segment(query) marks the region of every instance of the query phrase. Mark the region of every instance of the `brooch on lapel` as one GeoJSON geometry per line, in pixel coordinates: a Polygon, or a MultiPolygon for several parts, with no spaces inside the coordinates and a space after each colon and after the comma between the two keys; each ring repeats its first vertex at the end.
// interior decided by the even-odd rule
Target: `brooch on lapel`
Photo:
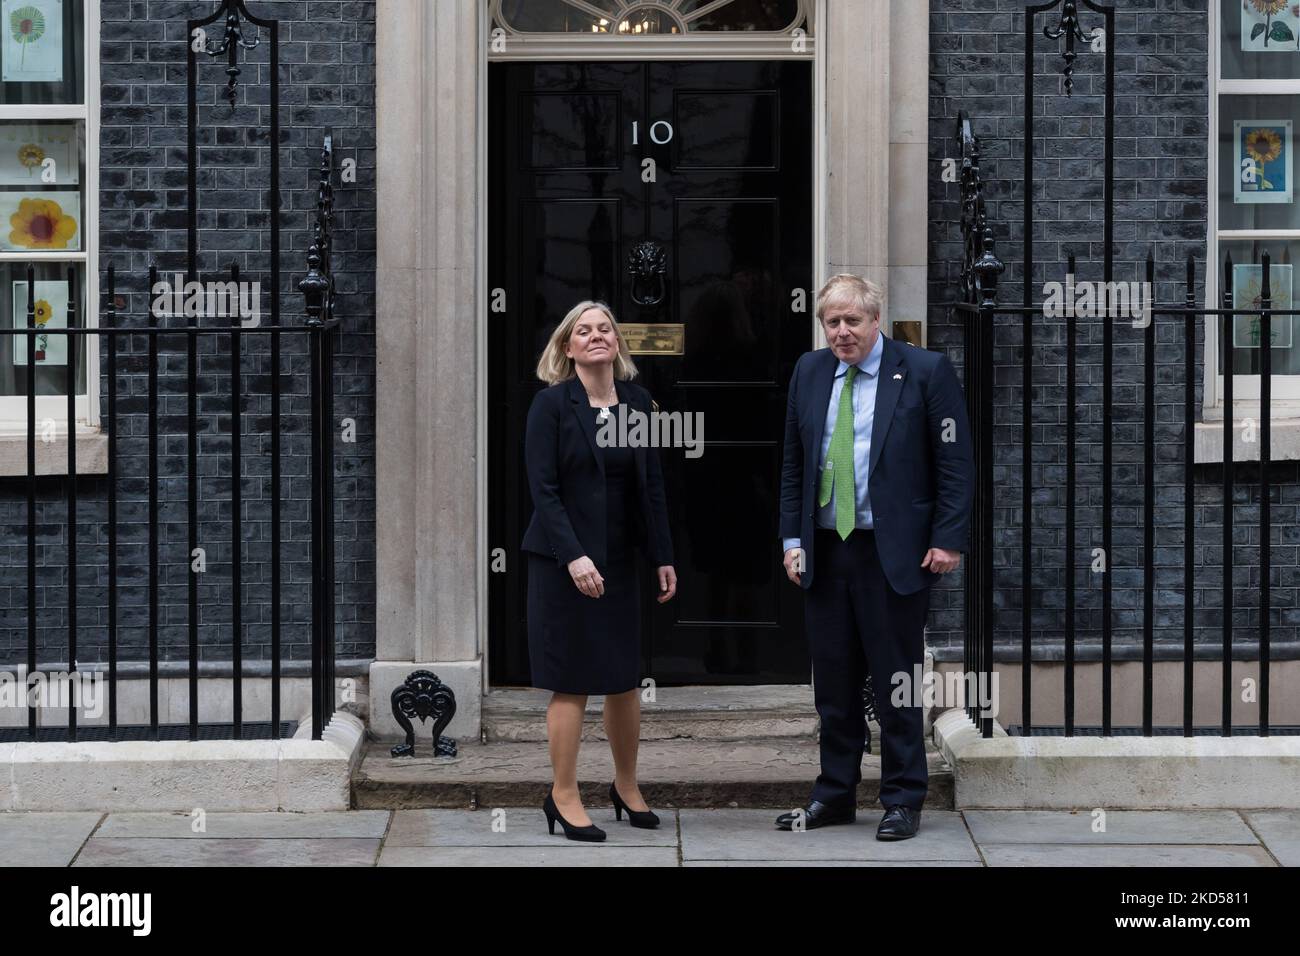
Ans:
{"type": "Polygon", "coordinates": [[[904,377],[901,372],[896,372],[893,376],[893,380],[900,380],[904,377]]]}

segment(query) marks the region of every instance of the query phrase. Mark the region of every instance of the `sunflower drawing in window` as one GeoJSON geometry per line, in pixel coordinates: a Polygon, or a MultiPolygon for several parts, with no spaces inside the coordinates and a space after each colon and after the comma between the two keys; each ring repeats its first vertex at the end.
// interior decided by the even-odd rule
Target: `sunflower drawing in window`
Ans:
{"type": "Polygon", "coordinates": [[[1300,11],[1292,0],[1243,0],[1241,16],[1241,50],[1251,52],[1295,52],[1297,47],[1297,35],[1300,31],[1300,11]]]}
{"type": "Polygon", "coordinates": [[[35,336],[35,362],[40,363],[45,362],[48,345],[49,334],[45,329],[46,325],[53,316],[53,310],[49,302],[44,299],[38,299],[34,305],[34,321],[37,328],[42,330],[40,334],[35,336]]]}
{"type": "Polygon", "coordinates": [[[1290,120],[1239,120],[1234,123],[1236,146],[1236,179],[1234,197],[1235,203],[1290,203],[1292,199],[1292,126],[1290,120]]]}
{"type": "Polygon", "coordinates": [[[57,198],[21,198],[17,210],[9,216],[11,230],[7,239],[10,246],[23,249],[68,249],[70,242],[77,232],[77,220],[65,212],[57,198]]]}

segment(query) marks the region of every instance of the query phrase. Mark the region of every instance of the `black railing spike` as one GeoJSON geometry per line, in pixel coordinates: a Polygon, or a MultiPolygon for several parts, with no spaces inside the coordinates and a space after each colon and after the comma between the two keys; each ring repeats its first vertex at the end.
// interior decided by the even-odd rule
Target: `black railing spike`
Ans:
{"type": "Polygon", "coordinates": [[[1271,257],[1268,250],[1264,250],[1261,256],[1261,270],[1262,274],[1261,289],[1261,295],[1263,300],[1267,301],[1271,299],[1271,290],[1270,273],[1271,257]]]}
{"type": "Polygon", "coordinates": [[[1084,34],[1079,23],[1076,0],[1066,0],[1063,7],[1061,19],[1055,29],[1045,26],[1043,32],[1045,37],[1052,40],[1058,40],[1064,36],[1066,42],[1063,56],[1065,63],[1063,73],[1066,96],[1073,96],[1073,67],[1078,55],[1075,49],[1076,40],[1086,44],[1091,40],[1093,33],[1084,34]]]}
{"type": "Polygon", "coordinates": [[[237,53],[239,48],[252,49],[259,45],[260,39],[255,36],[251,42],[244,38],[239,16],[243,3],[239,0],[223,0],[223,8],[226,12],[223,34],[221,40],[205,42],[202,52],[211,57],[227,56],[227,87],[224,95],[233,110],[237,101],[236,87],[237,79],[241,73],[238,63],[237,53]]]}
{"type": "Polygon", "coordinates": [[[317,210],[313,228],[313,238],[307,253],[308,273],[297,285],[305,300],[306,324],[313,327],[333,319],[334,301],[334,287],[330,257],[333,222],[333,149],[332,134],[327,131],[323,143],[317,188],[317,210]]]}
{"type": "Polygon", "coordinates": [[[1191,295],[1195,287],[1195,259],[1194,254],[1189,253],[1187,257],[1186,266],[1186,282],[1188,295],[1191,295]]]}

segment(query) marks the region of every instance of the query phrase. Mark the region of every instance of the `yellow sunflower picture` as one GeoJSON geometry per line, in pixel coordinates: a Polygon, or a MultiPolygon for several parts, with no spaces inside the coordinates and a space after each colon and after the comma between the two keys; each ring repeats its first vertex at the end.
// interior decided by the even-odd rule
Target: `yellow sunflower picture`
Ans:
{"type": "Polygon", "coordinates": [[[1300,18],[1291,0],[1241,0],[1241,48],[1246,51],[1257,52],[1272,52],[1297,51],[1297,35],[1300,31],[1300,18]]]}
{"type": "MultiPolygon", "coordinates": [[[[59,334],[57,330],[66,328],[68,306],[67,283],[61,280],[38,280],[35,284],[32,306],[34,324],[38,331],[33,340],[36,365],[67,365],[67,336],[59,334]]],[[[25,329],[28,323],[28,290],[26,281],[13,281],[12,286],[12,312],[14,329],[25,329]]],[[[27,364],[28,335],[16,332],[12,338],[13,363],[18,366],[27,364]]]]}
{"type": "Polygon", "coordinates": [[[1290,120],[1238,120],[1234,124],[1236,151],[1234,202],[1239,203],[1290,203],[1292,198],[1292,126],[1290,120]]]}
{"type": "MultiPolygon", "coordinates": [[[[8,247],[16,249],[62,249],[77,248],[77,244],[70,244],[78,232],[77,218],[65,211],[64,204],[69,204],[75,211],[77,199],[76,194],[42,194],[34,196],[19,196],[16,210],[9,215],[10,231],[8,235],[8,247]]],[[[13,208],[13,201],[9,199],[9,209],[13,208]]]]}
{"type": "Polygon", "coordinates": [[[1245,146],[1248,153],[1260,167],[1269,162],[1275,161],[1282,152],[1282,140],[1274,130],[1266,128],[1250,130],[1246,135],[1245,146]]]}

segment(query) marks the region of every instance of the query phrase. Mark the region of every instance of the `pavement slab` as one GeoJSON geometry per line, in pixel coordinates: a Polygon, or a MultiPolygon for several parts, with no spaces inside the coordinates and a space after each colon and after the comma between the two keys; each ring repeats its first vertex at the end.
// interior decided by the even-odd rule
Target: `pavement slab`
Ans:
{"type": "MultiPolygon", "coordinates": [[[[580,841],[566,840],[557,821],[554,836],[548,833],[546,818],[540,808],[487,808],[476,811],[428,810],[395,811],[385,847],[553,847],[560,843],[575,845],[580,841]]],[[[657,829],[636,829],[625,820],[616,823],[612,809],[589,808],[588,813],[594,824],[607,832],[607,839],[602,846],[623,846],[676,847],[678,842],[676,813],[672,811],[660,812],[661,824],[657,829]]]]}
{"type": "Polygon", "coordinates": [[[573,841],[562,841],[571,845],[510,847],[461,847],[449,846],[427,847],[384,847],[378,866],[449,866],[454,867],[477,866],[579,866],[583,867],[636,866],[675,867],[679,864],[676,847],[662,847],[594,845],[581,845],[573,841]]]}
{"type": "Polygon", "coordinates": [[[1300,866],[1300,810],[1254,810],[1243,812],[1243,816],[1278,862],[1284,866],[1300,866]]]}
{"type": "Polygon", "coordinates": [[[147,813],[111,813],[96,834],[96,838],[171,838],[182,839],[225,838],[303,838],[314,839],[337,838],[382,838],[388,825],[389,813],[382,811],[272,812],[212,812],[204,814],[201,820],[203,829],[195,830],[195,824],[201,819],[188,813],[151,812],[147,813]]]}
{"type": "Polygon", "coordinates": [[[0,813],[0,846],[4,847],[4,865],[9,866],[68,866],[104,816],[101,812],[39,812],[11,811],[0,813]]]}
{"type": "Polygon", "coordinates": [[[1046,867],[1252,867],[1277,865],[1261,846],[1232,846],[1158,845],[1129,844],[1104,846],[1008,844],[995,845],[981,844],[981,850],[989,866],[1046,867]]]}
{"type": "Polygon", "coordinates": [[[1101,816],[1087,810],[968,810],[963,811],[973,837],[980,844],[1074,844],[1087,845],[1110,844],[1258,844],[1259,840],[1235,810],[1170,810],[1166,811],[1108,810],[1101,816]]]}
{"type": "Polygon", "coordinates": [[[801,832],[782,832],[773,825],[779,810],[736,809],[732,810],[681,810],[682,855],[685,861],[730,861],[753,860],[902,862],[954,861],[981,862],[959,812],[924,810],[918,836],[904,841],[878,841],[874,833],[884,811],[860,811],[854,824],[825,827],[801,832]]]}
{"type": "Polygon", "coordinates": [[[91,839],[77,859],[76,866],[330,866],[374,866],[379,848],[380,839],[336,838],[312,839],[287,838],[209,838],[203,839],[161,838],[123,838],[91,839]]]}

